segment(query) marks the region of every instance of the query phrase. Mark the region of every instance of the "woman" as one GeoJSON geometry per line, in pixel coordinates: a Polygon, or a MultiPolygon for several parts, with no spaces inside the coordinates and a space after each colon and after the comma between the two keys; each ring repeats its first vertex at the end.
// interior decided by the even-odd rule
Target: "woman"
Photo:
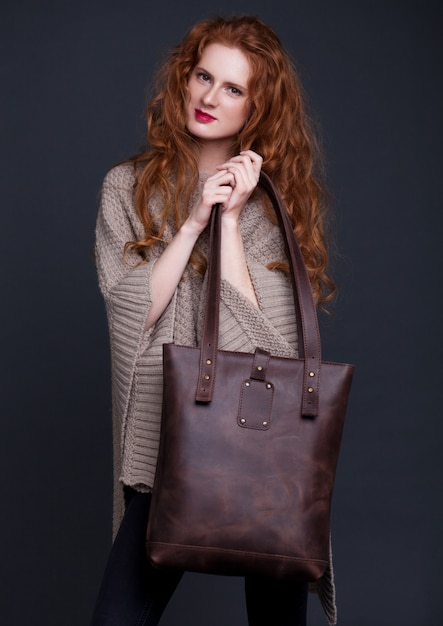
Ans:
{"type": "MultiPolygon", "coordinates": [[[[147,107],[148,147],[145,152],[112,169],[105,178],[97,226],[97,254],[99,282],[107,306],[112,350],[115,484],[114,522],[117,533],[93,618],[94,626],[157,624],[181,574],[151,569],[146,560],[144,542],[158,449],[162,390],[162,344],[170,342],[196,346],[201,335],[202,304],[205,280],[208,222],[214,203],[222,204],[222,275],[219,348],[252,353],[257,345],[278,356],[297,357],[297,341],[292,293],[280,231],[268,213],[265,199],[256,186],[262,166],[280,191],[304,255],[317,304],[330,299],[335,287],[325,272],[327,258],[324,242],[322,188],[318,178],[318,151],[295,72],[274,31],[254,17],[214,18],[197,24],[163,64],[158,94],[147,107]]],[[[266,623],[277,626],[306,624],[307,584],[246,577],[245,586],[249,626],[266,623]]],[[[312,589],[318,591],[330,623],[335,624],[335,604],[331,567],[312,589]]]]}

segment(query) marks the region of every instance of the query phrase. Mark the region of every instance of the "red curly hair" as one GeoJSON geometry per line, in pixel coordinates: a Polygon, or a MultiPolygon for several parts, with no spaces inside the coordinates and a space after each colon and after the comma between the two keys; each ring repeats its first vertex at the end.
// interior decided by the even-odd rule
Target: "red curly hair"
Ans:
{"type": "MultiPolygon", "coordinates": [[[[226,18],[216,17],[203,21],[194,26],[180,45],[173,49],[163,64],[158,77],[158,91],[147,107],[148,149],[130,160],[136,173],[135,208],[145,230],[145,238],[136,242],[130,242],[126,245],[140,253],[146,248],[162,238],[166,222],[172,211],[178,228],[185,221],[192,191],[198,180],[198,141],[186,129],[187,83],[206,46],[213,42],[240,49],[246,55],[251,67],[251,76],[248,86],[250,97],[250,114],[232,149],[232,156],[243,150],[252,149],[263,157],[263,170],[270,176],[280,193],[289,215],[308,270],[315,300],[320,304],[332,299],[336,287],[326,272],[327,258],[324,231],[324,221],[326,209],[325,189],[321,181],[321,153],[310,118],[307,113],[302,87],[294,67],[275,32],[258,18],[251,16],[226,18]],[[148,210],[148,201],[154,192],[159,192],[164,200],[159,229],[155,226],[148,210]]],[[[205,272],[206,260],[196,248],[190,259],[191,264],[198,272],[205,272]]],[[[281,268],[283,264],[275,262],[270,269],[281,268]]]]}

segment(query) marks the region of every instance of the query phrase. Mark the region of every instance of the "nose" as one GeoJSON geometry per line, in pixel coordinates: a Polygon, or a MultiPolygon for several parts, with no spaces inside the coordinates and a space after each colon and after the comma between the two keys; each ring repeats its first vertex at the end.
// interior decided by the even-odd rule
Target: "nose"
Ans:
{"type": "Polygon", "coordinates": [[[202,97],[202,101],[205,106],[209,106],[213,107],[216,106],[218,98],[217,94],[217,90],[215,85],[211,85],[213,86],[209,86],[207,91],[203,93],[202,97]]]}

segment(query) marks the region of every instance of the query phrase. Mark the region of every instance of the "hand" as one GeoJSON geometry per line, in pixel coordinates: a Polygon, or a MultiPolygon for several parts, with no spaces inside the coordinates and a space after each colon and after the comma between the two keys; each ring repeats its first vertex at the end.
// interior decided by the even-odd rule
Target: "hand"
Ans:
{"type": "Polygon", "coordinates": [[[204,185],[200,201],[192,208],[187,221],[190,228],[198,234],[202,232],[209,221],[213,205],[218,203],[222,205],[223,214],[232,218],[237,222],[243,208],[257,185],[263,159],[252,150],[242,152],[225,163],[217,166],[217,173],[207,179],[204,185]]]}
{"type": "Polygon", "coordinates": [[[198,235],[202,232],[208,223],[211,215],[212,209],[215,204],[227,205],[232,194],[235,181],[234,175],[225,169],[223,169],[207,179],[203,187],[201,196],[199,200],[191,209],[186,223],[190,229],[198,235]]]}
{"type": "Polygon", "coordinates": [[[251,150],[242,152],[225,163],[221,164],[217,168],[221,173],[225,172],[230,175],[229,184],[231,188],[231,192],[227,198],[222,204],[222,208],[225,215],[233,218],[238,221],[240,214],[257,185],[263,160],[261,156],[251,150]]]}

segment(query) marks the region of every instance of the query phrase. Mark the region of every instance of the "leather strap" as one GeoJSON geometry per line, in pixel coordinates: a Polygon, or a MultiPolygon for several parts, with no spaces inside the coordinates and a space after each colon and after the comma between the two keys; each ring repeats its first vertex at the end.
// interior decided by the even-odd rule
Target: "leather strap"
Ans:
{"type": "Polygon", "coordinates": [[[221,269],[221,204],[215,204],[212,210],[210,226],[208,262],[208,284],[203,335],[201,346],[199,376],[196,394],[196,401],[203,402],[210,402],[212,398],[215,379],[217,354],[218,350],[219,318],[221,269]]]}
{"type": "MultiPolygon", "coordinates": [[[[299,357],[305,360],[302,401],[302,416],[315,417],[318,413],[321,355],[321,347],[317,316],[310,283],[304,260],[294,234],[290,219],[272,182],[265,173],[261,171],[259,183],[268,194],[280,225],[290,266],[293,285],[298,337],[299,357]]],[[[213,207],[210,229],[208,268],[208,283],[206,311],[200,358],[200,369],[196,395],[196,400],[202,402],[211,402],[216,374],[216,365],[218,346],[219,312],[221,268],[220,252],[221,246],[221,209],[219,203],[213,207]]]]}
{"type": "Polygon", "coordinates": [[[255,350],[254,358],[251,371],[250,378],[261,381],[266,381],[267,369],[269,363],[270,357],[270,353],[258,347],[255,350]]]}

